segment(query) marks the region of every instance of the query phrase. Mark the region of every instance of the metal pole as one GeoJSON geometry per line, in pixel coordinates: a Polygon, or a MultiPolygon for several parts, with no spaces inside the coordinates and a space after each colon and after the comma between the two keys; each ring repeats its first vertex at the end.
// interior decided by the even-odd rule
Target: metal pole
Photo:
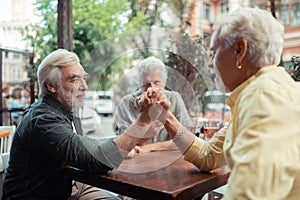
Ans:
{"type": "Polygon", "coordinates": [[[58,0],[58,7],[57,14],[58,12],[57,28],[58,26],[57,33],[58,37],[57,41],[58,45],[58,48],[62,48],[72,51],[72,0],[58,0]]]}
{"type": "MultiPolygon", "coordinates": [[[[34,84],[35,84],[34,80],[35,81],[33,77],[31,75],[30,80],[30,102],[31,104],[34,103],[35,99],[34,84]]],[[[30,54],[29,62],[32,68],[33,68],[33,66],[34,62],[33,64],[34,59],[34,52],[30,54]]]]}

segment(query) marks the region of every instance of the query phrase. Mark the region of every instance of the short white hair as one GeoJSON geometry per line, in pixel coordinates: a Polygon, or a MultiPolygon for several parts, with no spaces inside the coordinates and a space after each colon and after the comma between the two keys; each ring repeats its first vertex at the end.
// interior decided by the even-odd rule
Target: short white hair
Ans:
{"type": "Polygon", "coordinates": [[[243,7],[237,9],[230,13],[226,13],[219,16],[218,17],[214,25],[214,29],[217,35],[220,40],[225,42],[225,47],[230,47],[237,39],[244,38],[248,43],[248,51],[249,57],[256,66],[261,67],[268,65],[277,65],[279,64],[282,51],[283,47],[284,37],[284,26],[278,21],[273,17],[269,11],[263,10],[256,8],[243,7]]]}
{"type": "Polygon", "coordinates": [[[53,86],[58,87],[60,83],[61,79],[61,72],[60,68],[70,66],[76,64],[80,62],[78,56],[74,53],[64,49],[58,49],[48,54],[50,55],[46,56],[39,66],[38,69],[37,73],[39,89],[39,99],[49,93],[48,92],[46,85],[47,83],[51,83],[53,86]]]}
{"type": "Polygon", "coordinates": [[[138,67],[139,76],[140,82],[141,80],[142,74],[146,73],[147,74],[151,74],[154,70],[158,70],[161,71],[162,77],[164,82],[166,83],[167,79],[167,70],[164,63],[159,59],[153,56],[151,56],[141,61],[138,67]]]}

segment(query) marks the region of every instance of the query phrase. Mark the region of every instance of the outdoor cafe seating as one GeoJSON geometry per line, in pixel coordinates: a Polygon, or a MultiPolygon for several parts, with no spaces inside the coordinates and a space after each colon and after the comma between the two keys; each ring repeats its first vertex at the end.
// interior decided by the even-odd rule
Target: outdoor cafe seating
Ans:
{"type": "Polygon", "coordinates": [[[14,125],[10,126],[0,126],[0,199],[2,195],[2,189],[3,183],[5,176],[6,170],[8,166],[9,157],[10,153],[9,153],[11,146],[12,140],[15,130],[16,126],[14,125]]]}

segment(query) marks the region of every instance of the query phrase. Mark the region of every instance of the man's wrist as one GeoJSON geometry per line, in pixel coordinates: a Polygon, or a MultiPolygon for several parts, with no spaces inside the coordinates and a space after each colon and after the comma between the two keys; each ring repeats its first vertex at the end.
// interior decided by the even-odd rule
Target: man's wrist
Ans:
{"type": "Polygon", "coordinates": [[[189,149],[193,142],[195,138],[195,135],[189,131],[188,130],[187,128],[182,126],[180,130],[176,135],[173,140],[173,141],[178,148],[182,153],[183,154],[189,149]]]}
{"type": "Polygon", "coordinates": [[[174,142],[184,135],[185,131],[187,131],[187,128],[183,126],[181,126],[178,132],[173,139],[173,143],[174,142]]]}
{"type": "Polygon", "coordinates": [[[167,117],[164,125],[167,131],[171,138],[174,138],[179,131],[182,126],[180,123],[173,114],[169,111],[167,113],[167,117]]]}

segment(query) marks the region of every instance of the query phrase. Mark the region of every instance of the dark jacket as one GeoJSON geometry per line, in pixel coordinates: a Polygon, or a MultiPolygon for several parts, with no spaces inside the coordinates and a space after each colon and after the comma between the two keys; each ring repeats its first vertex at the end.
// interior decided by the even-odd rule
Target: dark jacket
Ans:
{"type": "MultiPolygon", "coordinates": [[[[63,170],[66,165],[69,165],[95,173],[105,173],[112,168],[105,152],[110,149],[115,152],[117,148],[115,144],[112,140],[102,143],[88,137],[77,134],[73,131],[72,122],[72,113],[67,110],[57,101],[49,95],[36,102],[26,111],[22,120],[16,130],[11,147],[9,165],[3,188],[3,199],[56,199],[65,199],[71,195],[71,180],[64,177],[63,170]]],[[[116,163],[121,162],[121,155],[115,154],[116,163]]]]}

